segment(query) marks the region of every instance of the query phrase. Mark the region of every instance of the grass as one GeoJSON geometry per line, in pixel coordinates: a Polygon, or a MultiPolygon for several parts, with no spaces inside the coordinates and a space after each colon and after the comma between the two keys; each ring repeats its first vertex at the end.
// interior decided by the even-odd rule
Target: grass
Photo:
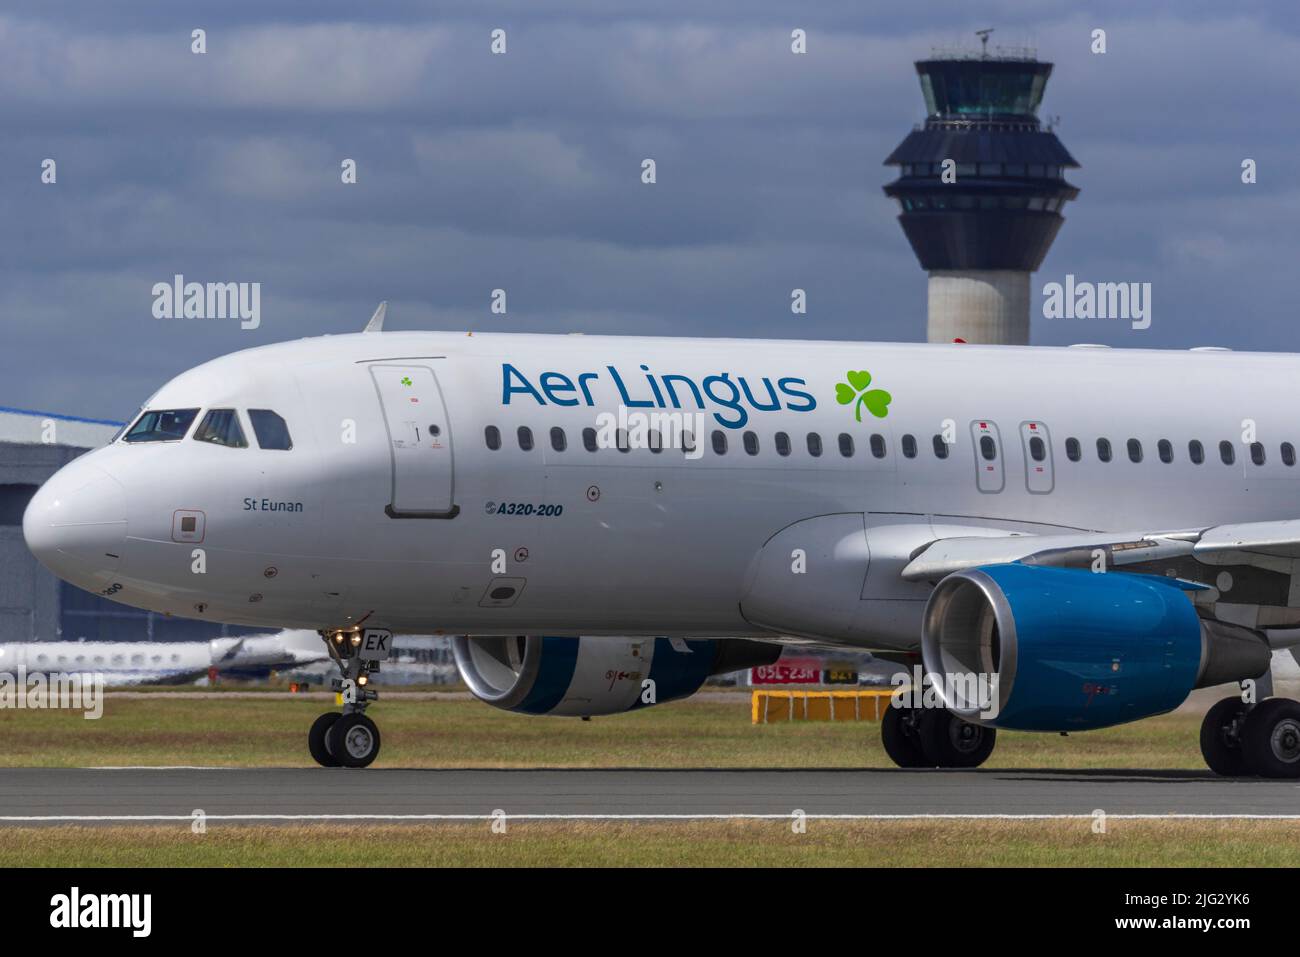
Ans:
{"type": "Polygon", "coordinates": [[[187,826],[9,828],[0,847],[0,867],[81,867],[284,866],[337,867],[340,861],[355,859],[357,846],[365,846],[365,864],[380,866],[751,866],[792,867],[820,866],[911,867],[944,866],[1228,866],[1300,867],[1300,832],[1293,823],[1257,821],[1111,821],[1105,834],[1092,833],[1089,820],[1016,822],[984,821],[808,822],[806,834],[795,834],[785,822],[736,821],[664,823],[511,823],[505,834],[493,833],[488,824],[388,825],[210,826],[205,834],[192,834],[187,826]]]}
{"type": "MultiPolygon", "coordinates": [[[[892,766],[880,745],[878,724],[867,722],[750,725],[748,695],[735,695],[735,700],[682,701],[630,714],[582,720],[513,715],[474,701],[383,700],[368,711],[381,728],[383,747],[377,767],[436,767],[839,768],[892,766]]],[[[101,720],[85,720],[78,711],[0,710],[0,767],[132,765],[309,766],[305,731],[327,702],[278,698],[174,700],[161,693],[138,699],[107,699],[101,720]]],[[[1061,736],[1003,732],[987,767],[1203,769],[1197,742],[1199,715],[1178,713],[1106,730],[1061,736]]]]}

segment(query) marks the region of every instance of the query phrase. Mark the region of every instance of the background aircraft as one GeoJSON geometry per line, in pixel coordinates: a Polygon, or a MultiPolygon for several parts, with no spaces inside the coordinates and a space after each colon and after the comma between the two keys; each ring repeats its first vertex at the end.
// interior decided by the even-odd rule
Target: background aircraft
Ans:
{"type": "Polygon", "coordinates": [[[275,634],[222,638],[201,642],[81,642],[67,641],[15,642],[0,644],[0,671],[14,673],[21,667],[28,673],[102,673],[107,685],[123,685],[183,682],[207,676],[213,668],[222,675],[246,677],[263,676],[270,672],[310,664],[329,657],[317,633],[309,631],[287,631],[275,634]]]}

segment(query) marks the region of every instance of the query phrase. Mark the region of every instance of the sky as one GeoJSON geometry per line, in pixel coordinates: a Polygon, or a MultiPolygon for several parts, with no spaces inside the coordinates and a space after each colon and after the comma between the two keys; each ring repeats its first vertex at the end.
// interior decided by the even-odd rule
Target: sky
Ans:
{"type": "Polygon", "coordinates": [[[920,2],[714,0],[392,3],[49,0],[0,4],[0,404],[121,420],[172,375],[222,353],[305,336],[359,331],[381,299],[390,301],[386,328],[907,341],[925,338],[926,281],[880,188],[896,175],[881,162],[925,114],[913,61],[992,26],[994,44],[1030,45],[1055,66],[1041,111],[1082,166],[1067,177],[1082,190],[1031,288],[1033,344],[1100,342],[1123,347],[1300,350],[1293,278],[1300,263],[1300,22],[1289,3],[920,2]],[[1070,275],[1088,282],[1151,282],[1152,325],[1041,317],[1042,287],[1070,275]],[[260,282],[260,322],[155,318],[153,286],[178,274],[193,282],[260,282]],[[791,30],[807,31],[807,54],[791,54],[791,30]],[[807,314],[791,314],[793,288],[807,290],[807,314]],[[655,159],[657,183],[641,183],[643,159],[655,159]],[[507,314],[490,311],[496,288],[506,290],[507,314]],[[1241,182],[1241,162],[1255,160],[1257,183],[1241,182]],[[1106,30],[1106,53],[1091,52],[1093,30],[1106,30]],[[206,53],[192,53],[192,30],[205,30],[206,53]],[[494,29],[505,30],[506,53],[491,53],[494,29]],[[344,160],[356,161],[356,183],[342,183],[344,160]],[[41,182],[44,160],[55,160],[55,183],[41,182]]]}

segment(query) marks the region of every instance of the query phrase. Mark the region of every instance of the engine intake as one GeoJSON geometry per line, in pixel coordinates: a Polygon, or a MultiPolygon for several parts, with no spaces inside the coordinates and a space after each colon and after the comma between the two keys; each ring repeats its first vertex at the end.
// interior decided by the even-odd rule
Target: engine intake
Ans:
{"type": "Polygon", "coordinates": [[[1006,564],[959,571],[942,580],[930,597],[924,617],[922,655],[927,678],[943,705],[966,720],[993,727],[1045,731],[1081,730],[1104,727],[1166,712],[1178,706],[1193,688],[1259,676],[1270,666],[1268,643],[1249,629],[1201,619],[1180,584],[1154,576],[1109,572],[1100,575],[1081,569],[1006,564]]]}

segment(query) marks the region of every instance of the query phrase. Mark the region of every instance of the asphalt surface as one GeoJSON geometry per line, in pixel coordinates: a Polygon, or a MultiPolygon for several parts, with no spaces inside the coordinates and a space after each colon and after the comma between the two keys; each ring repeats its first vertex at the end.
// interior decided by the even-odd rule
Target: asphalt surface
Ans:
{"type": "Polygon", "coordinates": [[[1300,816],[1300,782],[1252,779],[1222,780],[1207,772],[994,770],[962,771],[850,770],[606,770],[246,769],[191,768],[75,769],[0,769],[0,825],[186,820],[199,808],[212,820],[261,821],[345,820],[365,815],[380,820],[486,819],[499,810],[509,817],[727,816],[742,815],[787,816],[799,809],[811,816],[980,816],[1089,815],[1099,808],[1109,815],[1300,816]]]}

